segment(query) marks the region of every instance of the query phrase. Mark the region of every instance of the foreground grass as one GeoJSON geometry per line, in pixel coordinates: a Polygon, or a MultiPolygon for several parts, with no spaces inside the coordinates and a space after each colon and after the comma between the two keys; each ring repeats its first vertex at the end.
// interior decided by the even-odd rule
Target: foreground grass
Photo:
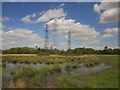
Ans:
{"type": "Polygon", "coordinates": [[[73,75],[67,76],[60,76],[58,80],[60,87],[66,88],[70,88],[68,87],[73,88],[118,88],[118,56],[111,56],[103,55],[105,56],[101,55],[103,56],[98,56],[99,60],[110,65],[112,68],[108,70],[100,72],[90,74],[84,75],[79,75],[71,76],[73,75]],[[76,82],[78,83],[75,83],[76,82]]]}
{"type": "MultiPolygon", "coordinates": [[[[118,88],[118,56],[116,55],[92,55],[74,56],[62,56],[56,55],[58,56],[28,56],[30,57],[24,56],[4,56],[3,58],[4,62],[24,62],[26,63],[27,61],[27,64],[32,62],[33,63],[45,63],[46,65],[45,67],[39,68],[26,67],[24,68],[19,72],[14,75],[14,73],[13,73],[15,80],[16,83],[21,82],[19,83],[24,82],[23,87],[42,87],[42,85],[45,85],[47,87],[46,83],[48,82],[50,78],[46,78],[52,75],[54,79],[49,82],[52,85],[57,87],[58,88],[118,88]],[[80,62],[85,62],[87,66],[92,65],[93,67],[93,64],[97,62],[97,63],[102,62],[112,67],[109,69],[105,71],[89,74],[78,75],[80,74],[73,75],[65,75],[67,76],[61,75],[61,71],[60,64],[65,63],[69,63],[67,66],[66,71],[71,72],[69,71],[73,70],[78,67],[79,67],[79,63],[82,63],[80,62]],[[73,67],[74,69],[72,69],[73,67]],[[55,78],[54,76],[55,74],[55,78]]],[[[52,89],[52,86],[51,87],[52,89]]]]}
{"type": "Polygon", "coordinates": [[[64,88],[80,88],[79,84],[74,81],[73,82],[73,78],[69,76],[60,76],[56,79],[58,79],[58,84],[59,86],[57,87],[64,88]]]}
{"type": "Polygon", "coordinates": [[[97,88],[118,88],[118,71],[115,69],[110,69],[112,70],[105,71],[98,73],[91,74],[87,75],[79,75],[73,78],[75,78],[85,82],[84,87],[97,88]]]}
{"type": "Polygon", "coordinates": [[[59,87],[62,88],[118,88],[118,71],[116,69],[112,69],[110,70],[101,72],[97,73],[96,73],[85,75],[69,76],[59,76],[58,79],[59,87]]]}

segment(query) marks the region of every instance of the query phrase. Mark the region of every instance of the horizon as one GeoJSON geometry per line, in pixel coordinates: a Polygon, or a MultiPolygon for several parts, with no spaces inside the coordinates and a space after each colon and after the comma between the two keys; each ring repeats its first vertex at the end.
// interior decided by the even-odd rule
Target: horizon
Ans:
{"type": "MultiPolygon", "coordinates": [[[[106,46],[105,46],[101,49],[97,49],[84,47],[79,47],[73,48],[71,49],[69,50],[79,49],[87,49],[100,50],[104,50],[105,48],[106,47],[109,49],[113,49],[112,50],[116,49],[120,49],[119,47],[115,48],[111,48],[106,46]]],[[[31,48],[38,49],[38,48],[46,50],[50,50],[50,47],[47,49],[39,47],[36,48],[36,45],[35,47],[31,47],[23,46],[21,47],[14,47],[7,49],[0,49],[1,50],[7,50],[15,48],[25,48],[23,47],[31,48]]],[[[64,51],[66,51],[70,49],[67,49],[65,50],[63,50],[64,51]]],[[[59,49],[56,50],[58,50],[63,51],[61,50],[59,49]]],[[[52,50],[57,49],[55,48],[52,50]]]]}

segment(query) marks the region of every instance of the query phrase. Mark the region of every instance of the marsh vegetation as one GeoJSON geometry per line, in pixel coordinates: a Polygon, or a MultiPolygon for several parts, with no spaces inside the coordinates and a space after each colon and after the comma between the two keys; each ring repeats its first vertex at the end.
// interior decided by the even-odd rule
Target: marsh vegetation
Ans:
{"type": "Polygon", "coordinates": [[[72,56],[65,56],[55,55],[52,55],[48,56],[3,56],[2,60],[2,64],[3,70],[2,68],[3,74],[3,87],[6,88],[97,88],[110,88],[112,87],[117,88],[118,86],[118,56],[116,55],[92,55],[72,56]]]}

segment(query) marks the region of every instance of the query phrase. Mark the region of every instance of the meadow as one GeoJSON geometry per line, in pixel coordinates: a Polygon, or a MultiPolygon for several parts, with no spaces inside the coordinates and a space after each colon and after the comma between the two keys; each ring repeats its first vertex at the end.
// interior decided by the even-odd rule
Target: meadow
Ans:
{"type": "Polygon", "coordinates": [[[118,88],[118,55],[90,55],[72,56],[52,55],[45,56],[35,55],[29,56],[31,55],[26,56],[4,55],[2,57],[2,67],[3,76],[2,74],[3,82],[3,88],[118,88]]]}

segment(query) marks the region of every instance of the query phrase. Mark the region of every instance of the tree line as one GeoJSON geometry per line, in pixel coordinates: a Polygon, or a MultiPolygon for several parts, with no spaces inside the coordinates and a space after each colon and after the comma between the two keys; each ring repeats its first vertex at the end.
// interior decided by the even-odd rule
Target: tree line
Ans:
{"type": "Polygon", "coordinates": [[[37,48],[23,47],[15,47],[17,48],[12,48],[4,50],[2,50],[2,53],[5,54],[33,54],[46,55],[53,54],[68,55],[77,55],[92,54],[113,54],[118,55],[120,53],[120,49],[118,48],[113,49],[105,47],[104,50],[97,50],[90,48],[81,48],[69,49],[65,51],[66,50],[49,49],[51,50],[47,49],[38,48],[36,47],[37,48]]]}

